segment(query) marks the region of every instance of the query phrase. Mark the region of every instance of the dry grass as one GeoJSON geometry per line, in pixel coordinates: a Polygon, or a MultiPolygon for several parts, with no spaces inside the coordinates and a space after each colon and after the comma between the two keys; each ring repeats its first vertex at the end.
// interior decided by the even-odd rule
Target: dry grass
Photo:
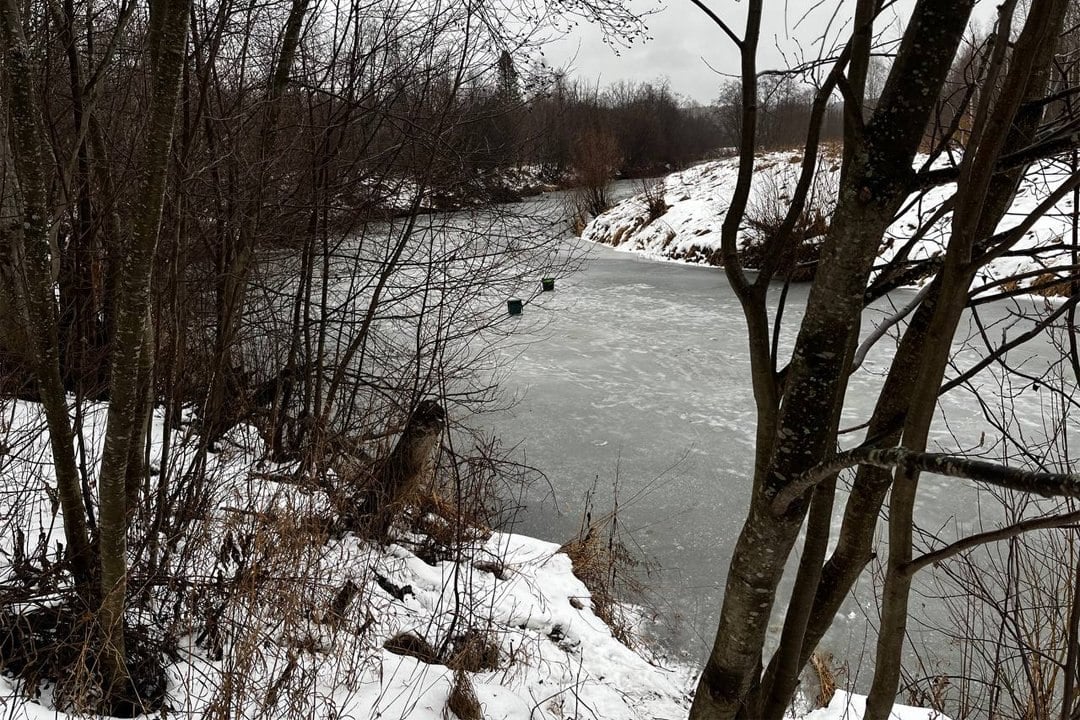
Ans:
{"type": "Polygon", "coordinates": [[[447,703],[447,709],[453,713],[459,720],[483,720],[482,708],[477,698],[468,675],[463,670],[455,670],[452,688],[447,703]]]}
{"type": "MultiPolygon", "coordinates": [[[[815,178],[803,209],[780,248],[781,256],[776,271],[778,276],[794,282],[810,281],[814,278],[824,237],[828,233],[837,190],[832,185],[835,179],[829,174],[820,174],[815,178]]],[[[761,268],[765,261],[766,248],[778,239],[789,209],[790,197],[774,177],[770,176],[762,180],[764,184],[745,214],[749,236],[739,255],[747,268],[761,268]]]]}
{"type": "Polygon", "coordinates": [[[665,181],[662,177],[657,179],[642,179],[640,182],[640,190],[641,194],[644,198],[648,214],[648,224],[662,216],[670,208],[666,202],[665,185],[665,181]]]}
{"type": "Polygon", "coordinates": [[[1035,294],[1046,297],[1070,297],[1072,294],[1072,285],[1074,280],[1070,278],[1063,278],[1053,273],[1049,272],[1038,276],[1032,284],[1032,287],[1035,294]]]}
{"type": "Polygon", "coordinates": [[[100,650],[100,634],[91,614],[83,611],[77,599],[71,598],[61,604],[44,606],[18,615],[0,612],[0,664],[5,672],[19,678],[26,695],[36,698],[50,686],[55,707],[73,714],[101,714],[119,717],[131,717],[160,710],[164,704],[167,684],[164,667],[166,656],[172,645],[170,641],[142,627],[129,625],[125,629],[131,685],[115,693],[106,701],[101,672],[96,659],[100,650]]]}
{"type": "Polygon", "coordinates": [[[619,532],[617,498],[612,512],[594,521],[592,515],[592,492],[586,496],[586,506],[579,535],[561,546],[560,551],[570,556],[574,574],[590,592],[593,612],[609,626],[614,637],[629,648],[641,647],[634,619],[621,602],[629,598],[641,598],[644,588],[632,572],[640,563],[620,539],[619,532]]]}
{"type": "Polygon", "coordinates": [[[400,633],[386,640],[383,647],[391,653],[415,658],[427,664],[443,664],[436,649],[422,637],[412,633],[400,633]]]}
{"type": "Polygon", "coordinates": [[[841,673],[834,666],[835,660],[830,653],[815,651],[810,658],[810,664],[816,675],[816,686],[817,690],[813,699],[814,708],[826,708],[832,700],[837,688],[837,675],[841,673]]]}
{"type": "Polygon", "coordinates": [[[493,642],[482,632],[472,627],[456,639],[453,644],[453,655],[447,663],[448,667],[459,671],[478,672],[494,670],[500,668],[500,653],[499,646],[493,642]]]}
{"type": "Polygon", "coordinates": [[[567,194],[565,211],[571,230],[576,236],[580,236],[591,219],[607,209],[606,203],[600,203],[585,189],[579,188],[567,194]]]}

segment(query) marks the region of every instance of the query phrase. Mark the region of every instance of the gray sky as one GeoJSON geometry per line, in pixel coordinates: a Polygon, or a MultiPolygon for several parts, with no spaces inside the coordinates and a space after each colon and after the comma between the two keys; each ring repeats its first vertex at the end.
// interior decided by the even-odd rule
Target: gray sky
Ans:
{"type": "MultiPolygon", "coordinates": [[[[674,91],[703,103],[711,102],[718,94],[719,85],[725,80],[706,65],[706,61],[715,68],[730,72],[737,68],[737,58],[734,46],[707,17],[687,0],[666,0],[662,10],[646,19],[651,39],[620,50],[618,55],[605,43],[598,28],[583,23],[577,26],[572,33],[550,45],[545,52],[549,63],[558,66],[569,63],[574,77],[604,85],[621,80],[652,80],[666,76],[674,91]]],[[[631,5],[639,9],[657,5],[639,0],[631,5]]],[[[717,4],[742,8],[729,0],[713,1],[717,4]]]]}
{"type": "MultiPolygon", "coordinates": [[[[734,45],[708,17],[688,0],[663,0],[662,10],[646,19],[652,39],[615,54],[597,28],[581,23],[572,33],[550,45],[544,52],[549,64],[557,66],[569,63],[574,77],[605,85],[621,80],[640,81],[666,77],[675,92],[704,104],[710,103],[717,97],[719,86],[727,79],[716,72],[738,73],[738,55],[734,45]]],[[[853,0],[843,0],[835,19],[831,18],[837,3],[827,1],[819,4],[816,0],[774,0],[766,3],[759,53],[759,68],[764,69],[787,66],[784,53],[794,62],[801,46],[807,55],[815,56],[815,44],[827,29],[834,40],[842,32],[852,13],[853,0]],[[814,11],[798,22],[801,15],[815,7],[814,11]]],[[[706,0],[707,4],[739,33],[742,29],[746,3],[735,0],[706,0]]],[[[913,0],[901,0],[885,19],[907,18],[913,0]]],[[[982,23],[993,14],[994,2],[984,1],[976,10],[976,16],[982,23]]],[[[659,6],[657,1],[631,0],[631,7],[637,10],[659,6]]],[[[886,27],[886,22],[878,21],[877,28],[886,27]]]]}

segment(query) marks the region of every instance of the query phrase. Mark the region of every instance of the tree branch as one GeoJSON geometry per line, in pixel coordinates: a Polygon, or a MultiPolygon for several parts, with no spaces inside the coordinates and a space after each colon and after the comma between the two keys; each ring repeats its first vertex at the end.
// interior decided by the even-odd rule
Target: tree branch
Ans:
{"type": "Polygon", "coordinates": [[[833,88],[844,79],[843,74],[850,58],[852,46],[850,42],[838,56],[830,73],[816,93],[813,101],[799,178],[785,217],[774,235],[766,240],[764,247],[764,262],[754,284],[763,288],[771,281],[786,250],[794,244],[793,231],[803,213],[810,190],[815,177],[820,143],[821,128],[833,88]]]}
{"type": "MultiPolygon", "coordinates": [[[[1000,174],[1023,167],[1035,161],[1054,156],[1075,148],[1080,147],[1080,130],[1073,123],[1069,128],[1070,132],[1056,132],[1053,136],[1036,142],[1018,151],[1002,156],[994,166],[994,175],[1000,174]]],[[[954,182],[959,179],[960,171],[959,167],[947,167],[916,174],[913,190],[924,190],[954,182]]]]}
{"type": "Polygon", "coordinates": [[[859,465],[868,465],[891,470],[900,466],[911,472],[928,472],[949,477],[958,477],[1011,490],[1036,494],[1046,497],[1080,497],[1080,474],[1031,472],[998,464],[947,454],[914,452],[902,447],[883,448],[859,447],[839,454],[795,478],[774,496],[771,509],[774,515],[782,515],[791,503],[825,479],[845,469],[859,465]]]}
{"type": "Polygon", "coordinates": [[[1042,334],[1053,322],[1066,313],[1080,301],[1080,296],[1071,297],[1057,308],[1048,316],[1037,322],[1033,328],[997,346],[985,357],[961,374],[942,385],[939,394],[943,395],[956,387],[965,383],[1006,353],[1015,348],[1042,334]]]}
{"type": "Polygon", "coordinates": [[[976,534],[915,558],[901,567],[901,572],[909,576],[928,566],[939,562],[974,547],[1010,538],[1034,530],[1055,528],[1080,522],[1080,510],[1056,515],[1032,518],[1001,528],[976,534]]]}
{"type": "Polygon", "coordinates": [[[729,25],[720,18],[708,7],[700,0],[690,0],[690,2],[696,6],[712,20],[732,41],[735,45],[741,49],[743,45],[743,40],[731,29],[729,25]]]}
{"type": "Polygon", "coordinates": [[[926,283],[905,306],[881,322],[861,344],[856,351],[849,373],[853,373],[861,366],[870,350],[886,333],[916,309],[929,293],[934,284],[926,283]]]}

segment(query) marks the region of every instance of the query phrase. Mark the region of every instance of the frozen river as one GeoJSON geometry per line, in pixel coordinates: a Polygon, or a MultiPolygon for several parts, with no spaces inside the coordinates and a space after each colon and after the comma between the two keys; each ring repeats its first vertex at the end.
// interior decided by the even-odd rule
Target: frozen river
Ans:
{"type": "MultiPolygon", "coordinates": [[[[713,637],[729,555],[746,511],[753,452],[754,415],[742,312],[721,270],[650,260],[601,246],[589,246],[585,270],[559,281],[557,289],[527,307],[519,322],[520,343],[509,354],[504,393],[520,398],[513,408],[488,419],[491,426],[508,444],[520,443],[517,456],[546,473],[551,485],[535,485],[525,498],[515,530],[559,542],[572,538],[580,527],[585,493],[596,487],[595,514],[609,510],[617,481],[623,536],[658,569],[646,575],[648,598],[662,617],[657,632],[676,655],[695,662],[704,657],[713,637]]],[[[854,664],[871,649],[875,616],[873,579],[866,575],[834,624],[824,648],[854,664]]],[[[975,491],[959,482],[928,478],[924,483],[918,510],[920,523],[935,530],[975,524],[975,491]]],[[[989,444],[993,432],[970,396],[958,391],[942,401],[943,414],[931,440],[943,450],[989,444]]],[[[888,339],[872,352],[852,383],[844,425],[865,421],[891,353],[888,339]]],[[[1021,420],[1034,433],[1042,426],[1043,398],[1035,391],[1017,397],[1021,420]]],[[[794,285],[785,316],[788,342],[792,338],[807,288],[794,285]]],[[[996,336],[1011,313],[1010,305],[980,311],[996,336]]],[[[1037,365],[1055,354],[1046,341],[1022,351],[1037,365]]],[[[883,313],[869,310],[864,331],[883,313]]],[[[943,611],[928,606],[931,620],[942,621],[943,611]]],[[[891,301],[903,303],[912,294],[900,291],[891,301]]],[[[1022,301],[1019,306],[1042,306],[1042,302],[1022,301]]],[[[969,362],[975,351],[961,352],[969,362]]],[[[984,396],[994,403],[994,391],[984,396]]]]}
{"type": "Polygon", "coordinates": [[[514,360],[504,390],[520,395],[520,402],[498,420],[497,429],[507,443],[519,443],[529,464],[545,472],[551,485],[534,487],[520,517],[519,531],[557,541],[569,540],[580,526],[585,493],[597,485],[596,514],[609,511],[617,479],[622,529],[661,570],[649,578],[649,601],[656,603],[677,645],[696,655],[703,649],[718,608],[724,570],[748,500],[754,419],[740,309],[718,270],[655,262],[594,246],[584,271],[559,282],[556,292],[527,308],[523,320],[543,312],[549,322],[514,360]]]}

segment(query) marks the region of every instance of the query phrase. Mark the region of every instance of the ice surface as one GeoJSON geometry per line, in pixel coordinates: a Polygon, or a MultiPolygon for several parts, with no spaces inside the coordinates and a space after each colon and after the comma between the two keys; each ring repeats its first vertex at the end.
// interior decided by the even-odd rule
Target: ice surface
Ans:
{"type": "MultiPolygon", "coordinates": [[[[558,291],[526,311],[541,330],[523,322],[522,338],[535,341],[514,359],[503,390],[523,396],[520,404],[489,422],[509,442],[521,442],[522,457],[548,474],[556,499],[541,485],[530,493],[518,527],[522,532],[562,542],[579,528],[584,494],[597,482],[602,496],[618,479],[621,525],[662,570],[645,578],[661,616],[659,632],[676,654],[695,662],[704,657],[711,644],[730,553],[746,513],[754,440],[754,411],[742,312],[720,269],[655,261],[595,244],[586,271],[559,283],[558,291]]],[[[868,679],[876,614],[873,583],[865,577],[837,618],[823,648],[862,666],[861,681],[868,679]]],[[[988,518],[975,517],[977,491],[968,483],[929,476],[923,482],[917,508],[918,522],[928,528],[959,533],[988,518]]],[[[942,399],[942,413],[931,434],[931,449],[991,451],[997,438],[970,394],[959,389],[942,399]]],[[[855,426],[867,420],[896,343],[888,337],[871,351],[861,370],[853,376],[842,425],[855,426]]],[[[1012,315],[1045,310],[1043,299],[1025,298],[980,308],[980,318],[996,340],[1007,324],[1013,334],[1027,326],[1012,315]]],[[[1012,401],[1032,434],[1042,433],[1043,396],[1029,388],[1012,401]]],[[[1043,339],[1009,355],[1033,373],[1060,355],[1043,339]]],[[[806,285],[793,285],[789,294],[781,346],[790,348],[806,296],[806,285]]],[[[864,336],[895,306],[905,305],[915,291],[900,290],[865,313],[864,336]]],[[[969,342],[970,318],[964,320],[956,341],[958,364],[968,368],[982,353],[969,342]]],[[[945,650],[932,632],[912,623],[914,642],[945,650]]],[[[984,373],[980,390],[992,406],[1001,395],[992,375],[984,373]]],[[[927,612],[936,623],[944,620],[940,607],[927,602],[927,612]]],[[[844,436],[852,445],[862,440],[861,432],[844,436]]]]}

